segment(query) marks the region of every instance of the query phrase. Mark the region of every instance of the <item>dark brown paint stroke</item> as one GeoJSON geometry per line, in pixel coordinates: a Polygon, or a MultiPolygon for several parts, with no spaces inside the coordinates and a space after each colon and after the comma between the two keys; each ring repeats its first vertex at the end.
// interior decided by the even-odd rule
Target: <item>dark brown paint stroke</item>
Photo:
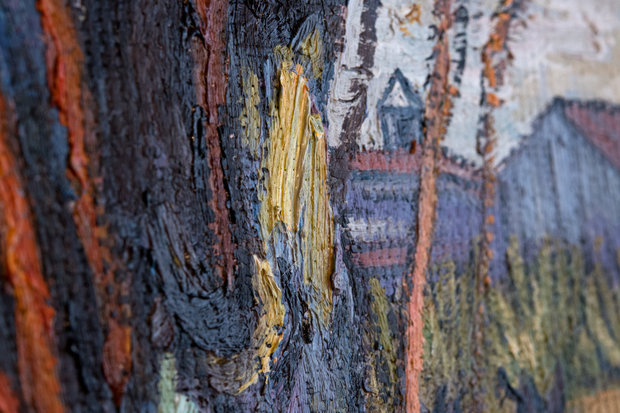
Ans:
{"type": "Polygon", "coordinates": [[[433,12],[440,22],[437,31],[438,40],[433,49],[435,60],[425,111],[425,127],[420,174],[420,188],[418,206],[418,221],[415,257],[407,278],[409,286],[406,290],[411,291],[408,306],[408,315],[406,361],[406,412],[411,413],[420,411],[419,393],[419,378],[423,364],[423,293],[427,268],[429,261],[436,210],[437,196],[436,189],[437,165],[440,154],[440,143],[445,135],[451,112],[451,96],[454,92],[449,83],[450,55],[450,46],[447,32],[452,25],[451,0],[436,0],[433,12]]]}
{"type": "Polygon", "coordinates": [[[114,395],[115,401],[119,406],[131,369],[131,328],[124,319],[128,318],[130,314],[129,305],[120,304],[122,292],[126,290],[125,286],[115,284],[114,272],[116,264],[109,249],[100,243],[100,236],[105,233],[105,229],[97,226],[97,206],[95,200],[96,181],[89,172],[89,159],[85,147],[87,117],[84,108],[89,96],[82,77],[84,57],[79,44],[69,9],[62,0],[38,0],[37,8],[41,14],[41,20],[46,46],[46,61],[48,82],[53,104],[58,107],[59,120],[67,128],[70,151],[67,175],[73,181],[79,195],[73,206],[73,218],[90,266],[93,272],[101,313],[108,330],[103,350],[103,373],[114,395]],[[104,261],[108,263],[108,268],[104,270],[104,261]],[[112,293],[108,293],[109,286],[113,286],[112,293]]]}
{"type": "MultiPolygon", "coordinates": [[[[31,410],[41,413],[60,413],[64,411],[60,396],[60,386],[56,372],[57,360],[55,353],[55,340],[53,334],[53,322],[55,310],[46,303],[50,296],[48,287],[42,275],[40,258],[29,205],[10,138],[15,133],[15,123],[11,116],[13,112],[1,95],[0,98],[0,250],[4,253],[0,258],[15,298],[15,318],[17,349],[17,362],[22,393],[25,402],[31,410]]],[[[5,398],[7,403],[11,401],[5,398]]]]}
{"type": "Polygon", "coordinates": [[[216,234],[217,239],[213,246],[215,253],[220,259],[216,263],[218,272],[222,279],[226,281],[230,291],[233,285],[235,264],[233,244],[229,213],[227,206],[228,196],[224,181],[224,175],[221,163],[222,155],[220,135],[218,131],[219,124],[218,110],[225,102],[225,98],[227,79],[225,61],[225,24],[227,20],[228,0],[197,0],[196,5],[201,21],[201,31],[204,41],[204,49],[193,51],[197,66],[195,84],[198,103],[207,114],[205,139],[208,150],[208,160],[210,169],[209,184],[212,195],[210,205],[216,219],[210,225],[211,230],[216,234]]]}

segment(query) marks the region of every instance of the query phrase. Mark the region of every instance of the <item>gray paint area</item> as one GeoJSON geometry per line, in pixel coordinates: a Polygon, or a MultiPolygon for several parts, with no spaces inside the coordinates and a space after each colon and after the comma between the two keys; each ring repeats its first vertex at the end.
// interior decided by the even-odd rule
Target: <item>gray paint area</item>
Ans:
{"type": "Polygon", "coordinates": [[[566,118],[564,110],[566,102],[557,99],[549,109],[535,122],[533,135],[525,139],[521,147],[510,155],[499,167],[496,192],[494,241],[492,247],[496,253],[492,268],[496,276],[505,270],[505,252],[510,235],[517,235],[522,245],[527,245],[533,252],[545,237],[559,238],[570,244],[585,247],[584,252],[592,254],[598,236],[602,242],[600,257],[605,268],[618,281],[618,266],[616,252],[620,245],[620,173],[603,153],[566,118]]]}

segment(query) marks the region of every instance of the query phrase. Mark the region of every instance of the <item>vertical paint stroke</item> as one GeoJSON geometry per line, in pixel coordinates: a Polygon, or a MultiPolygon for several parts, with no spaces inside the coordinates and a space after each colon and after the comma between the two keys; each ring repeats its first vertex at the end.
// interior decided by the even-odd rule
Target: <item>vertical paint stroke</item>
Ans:
{"type": "Polygon", "coordinates": [[[5,374],[0,372],[0,412],[5,413],[18,413],[19,406],[19,402],[12,390],[10,381],[5,374]]]}
{"type": "Polygon", "coordinates": [[[324,60],[322,39],[319,30],[315,29],[312,33],[307,36],[300,44],[302,54],[310,60],[314,78],[317,79],[321,77],[323,72],[323,64],[324,60]]]}
{"type": "Polygon", "coordinates": [[[492,210],[495,197],[495,184],[496,180],[494,152],[497,140],[494,124],[493,110],[503,104],[497,94],[503,82],[503,71],[509,63],[509,52],[507,48],[507,42],[510,25],[513,15],[519,2],[511,0],[501,0],[499,9],[495,14],[496,21],[489,38],[482,49],[481,58],[483,65],[483,70],[481,76],[481,106],[480,125],[477,136],[477,151],[483,160],[482,171],[482,199],[483,219],[479,252],[479,257],[475,274],[473,336],[472,342],[473,368],[474,373],[471,385],[474,404],[477,411],[484,411],[484,403],[478,383],[483,380],[484,316],[484,295],[490,284],[489,267],[494,253],[491,246],[494,236],[492,230],[495,220],[492,210]]]}
{"type": "Polygon", "coordinates": [[[228,195],[226,189],[221,161],[222,157],[221,140],[218,130],[219,122],[218,111],[219,107],[225,104],[225,98],[227,79],[225,71],[225,24],[227,20],[228,0],[197,0],[196,5],[201,21],[201,31],[204,41],[201,49],[193,51],[196,62],[195,81],[198,103],[208,116],[205,125],[205,138],[209,153],[208,158],[210,171],[209,178],[209,185],[213,197],[210,201],[210,205],[215,217],[213,222],[209,225],[219,241],[214,243],[213,250],[220,261],[217,264],[217,270],[223,280],[227,281],[229,291],[233,288],[235,261],[234,256],[234,248],[227,204],[228,195]]]}
{"type": "Polygon", "coordinates": [[[372,298],[371,303],[371,308],[375,318],[374,328],[369,329],[369,340],[379,343],[381,351],[372,351],[369,355],[371,370],[369,375],[372,391],[367,402],[368,411],[387,411],[394,406],[398,391],[399,380],[397,368],[397,355],[393,341],[394,337],[388,321],[391,306],[378,279],[374,277],[369,280],[369,290],[372,298]]]}
{"type": "Polygon", "coordinates": [[[303,68],[298,64],[295,72],[284,69],[280,70],[280,82],[281,88],[278,101],[272,108],[272,123],[268,154],[264,162],[264,167],[269,173],[266,185],[266,193],[262,195],[259,217],[266,249],[273,229],[280,222],[284,224],[289,233],[294,234],[301,229],[301,250],[305,283],[312,287],[315,311],[321,322],[327,323],[331,312],[332,300],[331,273],[333,265],[332,249],[334,233],[333,215],[329,201],[327,182],[327,152],[325,136],[320,115],[312,113],[312,105],[306,79],[302,76],[303,68]]]}
{"type": "Polygon", "coordinates": [[[248,68],[244,68],[242,78],[243,100],[244,104],[240,116],[240,121],[243,132],[242,140],[244,145],[249,149],[252,155],[258,158],[259,154],[262,122],[259,111],[260,98],[259,91],[259,84],[257,75],[248,68]]]}
{"type": "Polygon", "coordinates": [[[255,294],[255,300],[262,305],[262,312],[253,335],[253,347],[256,351],[254,358],[258,363],[258,367],[250,376],[247,381],[240,386],[239,393],[257,381],[259,373],[268,373],[270,370],[270,365],[271,357],[276,350],[283,336],[282,328],[284,324],[285,308],[282,302],[282,294],[280,289],[276,283],[269,262],[258,258],[254,255],[255,273],[252,280],[252,284],[255,294]]]}
{"type": "Polygon", "coordinates": [[[97,209],[94,196],[94,180],[89,175],[88,167],[89,161],[85,147],[86,130],[85,125],[86,118],[83,106],[88,91],[83,90],[82,68],[84,59],[70,13],[64,2],[60,0],[38,0],[37,8],[41,14],[41,20],[46,46],[46,61],[49,86],[53,103],[58,109],[60,123],[67,128],[70,151],[67,175],[74,183],[79,195],[73,206],[73,218],[90,266],[94,274],[94,281],[103,318],[107,325],[108,331],[103,350],[103,369],[106,380],[113,392],[116,403],[119,404],[131,371],[131,329],[124,320],[115,318],[127,318],[130,314],[129,306],[120,304],[123,286],[117,286],[111,294],[107,292],[108,286],[114,285],[114,261],[111,253],[106,247],[101,245],[97,235],[104,230],[97,226],[97,209]],[[104,270],[104,260],[112,265],[108,270],[104,270]]]}
{"type": "Polygon", "coordinates": [[[6,269],[6,275],[15,295],[15,317],[17,348],[17,362],[22,392],[25,402],[31,410],[41,413],[59,413],[64,411],[60,397],[60,387],[56,370],[57,360],[54,354],[53,319],[56,311],[46,303],[50,296],[48,288],[42,274],[37,243],[25,190],[18,172],[19,166],[16,160],[9,140],[14,128],[9,117],[9,107],[2,97],[0,99],[0,240],[3,253],[2,262],[6,269]]]}
{"type": "Polygon", "coordinates": [[[452,26],[451,0],[436,0],[434,10],[434,14],[439,21],[436,35],[438,39],[433,51],[435,58],[429,93],[426,101],[425,118],[426,127],[423,141],[418,208],[417,236],[414,260],[408,276],[409,288],[413,288],[409,299],[408,308],[409,321],[407,329],[406,372],[406,412],[420,412],[419,392],[419,378],[423,365],[423,320],[422,313],[424,304],[423,295],[425,280],[425,273],[429,262],[437,200],[436,187],[436,165],[440,150],[440,143],[445,135],[450,116],[451,102],[450,96],[453,91],[449,83],[450,60],[448,30],[452,26]]]}

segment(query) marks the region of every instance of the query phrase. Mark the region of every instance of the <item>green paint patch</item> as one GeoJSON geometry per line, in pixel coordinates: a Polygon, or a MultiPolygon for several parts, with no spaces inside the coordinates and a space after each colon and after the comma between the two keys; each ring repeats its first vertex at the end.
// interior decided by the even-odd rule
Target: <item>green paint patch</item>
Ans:
{"type": "Polygon", "coordinates": [[[617,379],[612,370],[620,368],[620,304],[616,290],[610,285],[601,265],[597,263],[591,271],[586,271],[583,255],[578,248],[555,240],[545,239],[532,263],[524,263],[517,238],[512,237],[506,252],[509,277],[498,285],[493,285],[481,300],[485,308],[484,350],[481,356],[474,360],[472,342],[474,311],[474,292],[473,277],[478,254],[474,250],[474,263],[457,275],[453,262],[447,260],[431,269],[437,281],[427,288],[424,314],[425,358],[421,381],[420,398],[426,406],[435,406],[438,401],[468,411],[473,405],[468,395],[473,393],[469,385],[474,371],[481,372],[475,381],[483,398],[486,412],[515,412],[516,405],[509,397],[509,388],[518,389],[524,385],[523,379],[531,380],[542,399],[554,391],[563,391],[568,403],[600,391],[613,389],[617,379]],[[475,361],[484,363],[472,369],[475,361]]]}
{"type": "Polygon", "coordinates": [[[371,312],[370,324],[365,337],[364,348],[368,349],[369,370],[366,375],[366,389],[369,393],[366,404],[369,411],[389,411],[397,404],[400,397],[399,390],[399,379],[397,367],[398,358],[396,352],[397,342],[389,325],[388,317],[392,310],[384,291],[377,278],[370,278],[369,283],[371,298],[371,312]]]}
{"type": "Polygon", "coordinates": [[[198,409],[194,403],[185,395],[176,392],[177,384],[177,372],[173,353],[165,353],[160,364],[160,378],[158,386],[160,397],[158,408],[158,413],[198,413],[198,409]]]}

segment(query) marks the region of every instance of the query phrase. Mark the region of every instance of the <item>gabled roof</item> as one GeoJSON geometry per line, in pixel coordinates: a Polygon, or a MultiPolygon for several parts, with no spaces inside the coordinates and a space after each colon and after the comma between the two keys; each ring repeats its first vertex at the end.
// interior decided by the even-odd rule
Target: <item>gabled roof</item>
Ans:
{"type": "Polygon", "coordinates": [[[399,69],[396,69],[389,80],[387,87],[384,92],[382,97],[378,103],[378,107],[407,107],[412,106],[418,109],[422,108],[423,104],[420,97],[413,90],[409,82],[399,69]]]}
{"type": "Polygon", "coordinates": [[[620,169],[620,106],[610,104],[605,102],[597,101],[582,102],[576,101],[563,101],[565,118],[573,124],[594,146],[598,148],[601,152],[616,168],[620,169]]]}
{"type": "MultiPolygon", "coordinates": [[[[555,113],[559,114],[566,122],[566,124],[575,129],[579,135],[595,148],[620,172],[620,106],[598,100],[584,101],[572,100],[556,97],[546,110],[539,115],[533,122],[533,129],[536,130],[538,125],[546,118],[555,113]]],[[[502,170],[516,158],[527,146],[530,140],[536,133],[526,136],[518,147],[512,150],[509,156],[502,160],[497,169],[502,170]]]]}

